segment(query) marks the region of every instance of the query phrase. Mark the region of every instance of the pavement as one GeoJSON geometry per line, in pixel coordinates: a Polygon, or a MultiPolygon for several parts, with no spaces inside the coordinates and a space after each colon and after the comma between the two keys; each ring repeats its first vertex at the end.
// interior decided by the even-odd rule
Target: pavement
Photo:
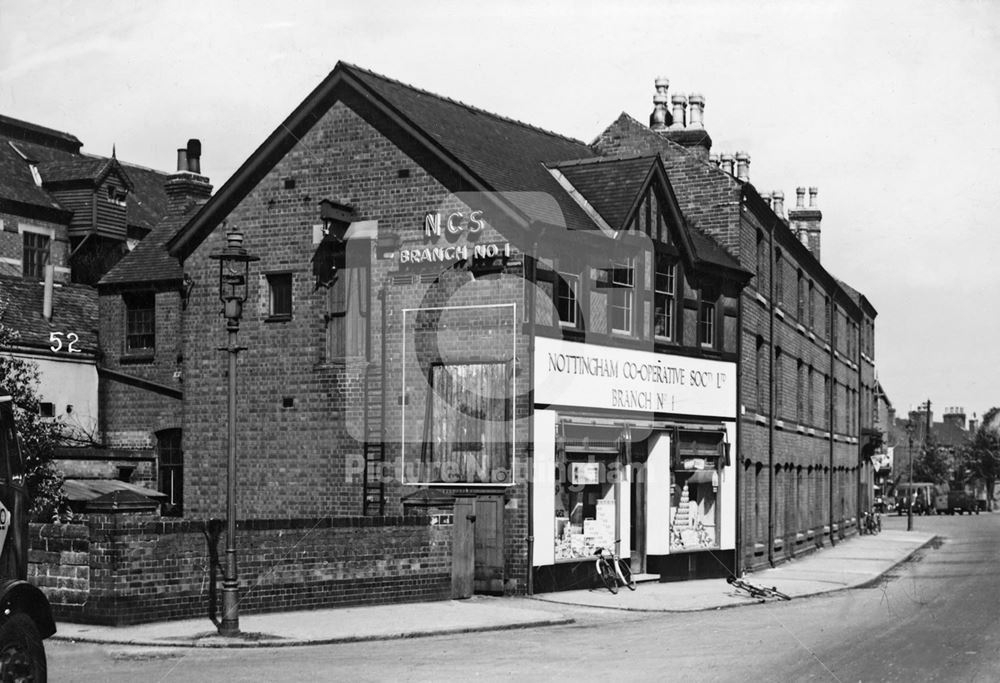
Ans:
{"type": "MultiPolygon", "coordinates": [[[[240,615],[240,635],[223,638],[207,618],[161,622],[122,627],[59,623],[55,640],[128,645],[219,648],[232,647],[272,647],[385,640],[426,636],[551,626],[574,623],[575,617],[599,608],[640,612],[685,612],[728,608],[759,603],[757,599],[733,589],[723,578],[672,582],[642,582],[634,592],[623,588],[615,595],[604,589],[566,591],[523,597],[476,596],[470,599],[246,615],[240,615]]],[[[757,585],[773,586],[794,599],[872,585],[933,540],[934,534],[889,529],[875,536],[856,536],[769,569],[749,574],[744,578],[757,585]]]]}

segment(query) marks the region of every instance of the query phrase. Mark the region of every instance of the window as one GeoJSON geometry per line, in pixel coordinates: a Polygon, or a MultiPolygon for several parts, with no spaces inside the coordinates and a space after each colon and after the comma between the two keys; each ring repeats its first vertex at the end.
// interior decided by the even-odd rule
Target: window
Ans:
{"type": "Polygon", "coordinates": [[[784,286],[783,277],[782,255],[780,249],[775,249],[775,264],[774,281],[775,303],[777,304],[782,302],[784,294],[783,290],[784,286]]]}
{"type": "Polygon", "coordinates": [[[815,325],[815,305],[814,307],[815,300],[814,283],[809,280],[808,287],[808,326],[812,329],[815,325]]]}
{"type": "Polygon", "coordinates": [[[802,423],[804,419],[806,398],[805,393],[805,364],[799,359],[797,366],[797,376],[796,380],[797,384],[796,388],[797,394],[797,403],[796,418],[797,422],[802,423]]]}
{"type": "Polygon", "coordinates": [[[797,321],[801,324],[805,323],[806,300],[807,291],[806,290],[806,281],[800,269],[797,274],[797,304],[796,313],[797,321]]]}
{"type": "Polygon", "coordinates": [[[181,516],[183,509],[183,454],[181,448],[181,429],[169,429],[157,433],[158,483],[158,490],[167,496],[162,505],[161,512],[162,516],[181,516]]]}
{"type": "Polygon", "coordinates": [[[718,547],[718,526],[717,522],[718,504],[719,470],[723,466],[724,452],[723,436],[721,432],[691,432],[679,431],[672,465],[673,485],[670,497],[670,546],[672,550],[684,550],[718,547]]]}
{"type": "Polygon", "coordinates": [[[269,306],[268,311],[270,319],[290,319],[292,315],[292,273],[273,273],[267,275],[269,294],[269,306]]]}
{"type": "Polygon", "coordinates": [[[368,283],[366,270],[362,268],[352,267],[338,269],[333,279],[327,286],[327,310],[326,314],[327,354],[328,361],[365,355],[368,317],[368,283]]]}
{"type": "Polygon", "coordinates": [[[812,425],[815,423],[814,406],[815,391],[814,382],[814,372],[812,366],[809,365],[807,379],[807,389],[808,393],[806,401],[807,409],[807,419],[809,424],[812,425]]]}
{"type": "Polygon", "coordinates": [[[136,292],[123,296],[126,308],[126,323],[125,352],[132,353],[155,350],[155,292],[136,292]]]}
{"type": "Polygon", "coordinates": [[[763,286],[765,282],[764,278],[767,271],[767,262],[768,246],[763,232],[758,230],[756,235],[757,237],[756,247],[757,265],[757,289],[763,293],[763,286]]]}
{"type": "Polygon", "coordinates": [[[22,266],[23,278],[33,280],[43,280],[45,276],[45,267],[49,264],[50,256],[50,239],[48,235],[25,231],[23,235],[23,249],[22,266]]]}
{"type": "Polygon", "coordinates": [[[109,184],[106,189],[106,198],[108,202],[120,206],[126,206],[126,201],[127,192],[125,189],[117,188],[109,184]]]}
{"type": "Polygon", "coordinates": [[[560,324],[570,327],[577,327],[579,323],[578,316],[579,276],[565,273],[557,273],[556,280],[556,302],[560,324]]]}
{"type": "Polygon", "coordinates": [[[657,263],[654,285],[654,336],[669,340],[674,339],[676,298],[676,265],[662,258],[657,263]]]}
{"type": "Polygon", "coordinates": [[[758,410],[763,413],[768,413],[766,390],[766,352],[767,346],[763,337],[759,335],[756,338],[756,355],[755,374],[758,410]]]}
{"type": "Polygon", "coordinates": [[[780,419],[782,414],[784,397],[782,377],[783,363],[783,359],[782,352],[780,347],[776,347],[775,351],[774,372],[774,402],[775,418],[780,419]]]}
{"type": "Polygon", "coordinates": [[[610,297],[611,305],[611,331],[627,334],[632,334],[633,328],[634,285],[635,279],[635,258],[627,258],[620,261],[614,261],[610,277],[611,292],[610,297]]]}
{"type": "Polygon", "coordinates": [[[54,403],[48,402],[39,402],[39,413],[40,417],[45,418],[55,418],[55,407],[54,403]]]}
{"type": "Polygon", "coordinates": [[[419,481],[445,483],[510,483],[512,474],[511,461],[511,383],[510,362],[486,362],[462,364],[435,364],[430,369],[430,394],[424,426],[424,437],[421,447],[419,481]]]}
{"type": "Polygon", "coordinates": [[[716,303],[718,295],[714,288],[704,286],[701,290],[701,299],[699,309],[699,317],[698,332],[699,344],[704,347],[714,347],[716,344],[716,303]]]}

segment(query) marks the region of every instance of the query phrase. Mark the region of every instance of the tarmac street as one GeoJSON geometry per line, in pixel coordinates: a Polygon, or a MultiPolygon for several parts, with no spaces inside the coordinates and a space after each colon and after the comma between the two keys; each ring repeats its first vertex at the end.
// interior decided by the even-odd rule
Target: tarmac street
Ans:
{"type": "Polygon", "coordinates": [[[636,592],[577,591],[522,598],[477,597],[471,600],[241,617],[245,639],[220,639],[208,621],[174,622],[119,629],[60,623],[59,640],[47,641],[53,681],[178,680],[447,680],[474,676],[490,680],[514,676],[530,680],[584,680],[625,674],[640,680],[677,680],[694,676],[709,680],[1000,680],[1000,628],[987,598],[996,594],[1000,514],[978,516],[917,518],[914,532],[905,532],[905,518],[886,517],[883,534],[852,538],[835,546],[748,577],[754,583],[776,586],[794,600],[763,604],[732,589],[724,580],[641,584],[636,592]],[[378,669],[370,667],[377,652],[378,669]]]}

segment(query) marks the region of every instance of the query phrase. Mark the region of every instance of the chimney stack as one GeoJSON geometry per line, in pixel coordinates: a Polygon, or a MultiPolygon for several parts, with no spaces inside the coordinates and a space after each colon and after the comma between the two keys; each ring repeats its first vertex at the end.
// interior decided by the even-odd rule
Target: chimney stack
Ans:
{"type": "Polygon", "coordinates": [[[682,129],[685,127],[687,103],[688,101],[686,96],[680,93],[672,95],[671,100],[673,112],[672,115],[673,121],[671,127],[673,129],[682,129]]]}
{"type": "Polygon", "coordinates": [[[736,163],[737,161],[736,171],[737,179],[745,182],[749,182],[749,175],[750,155],[745,152],[741,151],[736,153],[736,163]]]}
{"type": "Polygon", "coordinates": [[[772,208],[775,214],[780,218],[784,219],[784,194],[782,190],[775,190],[772,194],[772,208]]]}
{"type": "Polygon", "coordinates": [[[723,171],[732,176],[734,172],[733,155],[729,153],[722,153],[720,157],[720,166],[723,171]]]}
{"type": "Polygon", "coordinates": [[[655,81],[655,85],[656,93],[653,98],[654,104],[654,109],[650,116],[650,128],[655,131],[665,131],[670,124],[670,115],[667,110],[669,79],[662,77],[658,77],[655,81]]]}
{"type": "Polygon", "coordinates": [[[705,98],[700,94],[691,94],[688,99],[689,111],[687,128],[703,128],[703,115],[705,103],[705,98]]]}
{"type": "Polygon", "coordinates": [[[807,189],[801,186],[796,189],[797,199],[795,208],[789,210],[788,216],[791,228],[816,259],[820,261],[821,251],[821,226],[822,214],[817,205],[816,198],[819,190],[814,186],[808,188],[809,201],[807,207],[804,200],[807,189]]]}
{"type": "Polygon", "coordinates": [[[201,142],[196,139],[190,139],[185,147],[177,149],[177,172],[168,177],[165,183],[165,190],[168,197],[168,213],[182,213],[187,210],[191,203],[208,199],[211,195],[212,188],[208,178],[200,175],[201,142]]]}

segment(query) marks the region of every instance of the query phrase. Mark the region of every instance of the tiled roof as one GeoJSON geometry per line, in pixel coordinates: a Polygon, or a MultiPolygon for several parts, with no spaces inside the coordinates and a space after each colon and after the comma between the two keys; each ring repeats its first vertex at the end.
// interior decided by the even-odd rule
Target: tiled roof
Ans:
{"type": "Polygon", "coordinates": [[[933,437],[938,445],[948,447],[956,447],[963,444],[968,440],[970,433],[960,427],[956,423],[946,421],[944,422],[934,422],[932,429],[933,437]]]}
{"type": "Polygon", "coordinates": [[[165,247],[166,242],[179,231],[201,207],[201,203],[194,203],[183,213],[170,215],[141,240],[131,252],[123,257],[99,282],[99,287],[174,280],[179,282],[183,276],[183,270],[177,258],[170,256],[165,247]]]}
{"type": "Polygon", "coordinates": [[[649,157],[636,157],[627,159],[602,158],[592,162],[558,164],[557,168],[587,200],[612,228],[623,229],[629,211],[632,207],[650,171],[653,160],[649,157]]]}
{"type": "MultiPolygon", "coordinates": [[[[85,354],[96,354],[98,347],[97,329],[98,325],[97,294],[93,288],[83,285],[56,285],[53,289],[52,320],[46,320],[43,316],[44,284],[12,277],[0,276],[0,323],[19,332],[18,344],[40,350],[49,350],[52,344],[50,333],[60,331],[63,335],[76,334],[78,339],[73,348],[85,354]]],[[[63,336],[63,351],[68,352],[66,345],[68,338],[63,336]]]]}
{"type": "MultiPolygon", "coordinates": [[[[60,209],[59,203],[43,188],[35,184],[29,165],[10,143],[14,144],[19,151],[36,164],[43,182],[54,182],[79,179],[97,179],[112,160],[108,157],[76,153],[59,146],[55,147],[21,139],[5,132],[36,129],[66,146],[79,145],[79,141],[73,136],[5,117],[0,116],[0,198],[40,207],[60,209]],[[16,127],[3,127],[4,120],[16,123],[16,127]]],[[[165,215],[168,202],[164,184],[169,174],[117,160],[133,187],[128,199],[126,218],[129,226],[134,226],[146,231],[151,230],[165,215]]]]}
{"type": "Polygon", "coordinates": [[[565,220],[569,227],[593,227],[586,215],[562,190],[542,164],[594,156],[593,152],[585,143],[479,109],[414,87],[358,67],[341,62],[338,67],[353,75],[373,92],[380,100],[405,117],[492,190],[500,192],[530,192],[543,193],[549,196],[533,198],[529,195],[520,197],[519,208],[531,218],[559,225],[565,220]]]}
{"type": "Polygon", "coordinates": [[[46,141],[49,147],[54,147],[68,151],[78,151],[82,144],[78,138],[72,134],[5,116],[0,114],[0,137],[9,137],[23,140],[46,141]]]}
{"type": "MultiPolygon", "coordinates": [[[[58,202],[45,191],[35,183],[29,165],[14,148],[10,145],[8,140],[0,137],[0,198],[40,207],[60,209],[58,202]]],[[[19,148],[26,152],[19,143],[19,148]]]]}

